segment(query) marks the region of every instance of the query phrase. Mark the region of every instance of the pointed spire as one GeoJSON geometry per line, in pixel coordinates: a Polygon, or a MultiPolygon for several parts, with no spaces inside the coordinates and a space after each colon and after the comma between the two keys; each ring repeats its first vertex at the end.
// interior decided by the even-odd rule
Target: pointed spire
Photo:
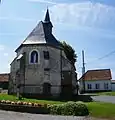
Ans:
{"type": "Polygon", "coordinates": [[[47,8],[47,9],[45,17],[44,22],[50,22],[50,19],[48,7],[47,8]]]}

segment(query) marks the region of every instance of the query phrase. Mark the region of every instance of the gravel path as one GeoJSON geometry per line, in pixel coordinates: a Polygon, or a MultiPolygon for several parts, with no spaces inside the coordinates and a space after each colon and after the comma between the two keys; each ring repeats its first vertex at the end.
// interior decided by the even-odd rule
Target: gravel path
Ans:
{"type": "Polygon", "coordinates": [[[100,119],[95,119],[87,117],[80,117],[66,116],[58,116],[46,115],[36,114],[24,113],[14,112],[8,111],[4,111],[0,110],[0,120],[98,120],[100,119]]]}

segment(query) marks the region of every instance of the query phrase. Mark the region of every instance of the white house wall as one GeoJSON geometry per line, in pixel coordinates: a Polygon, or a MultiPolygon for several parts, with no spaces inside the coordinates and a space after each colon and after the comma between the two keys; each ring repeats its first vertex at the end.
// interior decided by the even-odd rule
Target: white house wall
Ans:
{"type": "Polygon", "coordinates": [[[115,91],[115,83],[110,84],[112,85],[112,91],[115,91]]]}
{"type": "Polygon", "coordinates": [[[85,81],[85,91],[93,91],[106,90],[111,90],[112,86],[111,85],[111,80],[90,80],[88,81],[89,80],[85,81]],[[104,87],[104,83],[108,83],[108,89],[105,89],[104,87]],[[98,89],[95,88],[95,85],[98,84],[100,85],[100,88],[98,89]],[[91,84],[92,88],[93,89],[88,89],[88,84],[91,84]]]}

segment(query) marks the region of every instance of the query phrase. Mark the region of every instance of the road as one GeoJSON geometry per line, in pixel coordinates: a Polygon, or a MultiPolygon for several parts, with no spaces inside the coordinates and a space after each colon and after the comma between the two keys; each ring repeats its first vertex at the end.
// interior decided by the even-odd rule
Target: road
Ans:
{"type": "Polygon", "coordinates": [[[99,96],[91,96],[94,101],[106,102],[111,103],[115,103],[115,96],[106,96],[102,95],[104,96],[101,95],[99,96]]]}

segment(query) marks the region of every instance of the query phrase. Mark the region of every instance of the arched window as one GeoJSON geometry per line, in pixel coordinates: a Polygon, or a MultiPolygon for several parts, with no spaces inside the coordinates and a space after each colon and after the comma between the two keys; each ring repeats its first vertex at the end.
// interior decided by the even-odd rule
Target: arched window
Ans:
{"type": "Polygon", "coordinates": [[[34,50],[34,51],[31,52],[30,57],[30,63],[38,63],[38,52],[34,50]]]}

